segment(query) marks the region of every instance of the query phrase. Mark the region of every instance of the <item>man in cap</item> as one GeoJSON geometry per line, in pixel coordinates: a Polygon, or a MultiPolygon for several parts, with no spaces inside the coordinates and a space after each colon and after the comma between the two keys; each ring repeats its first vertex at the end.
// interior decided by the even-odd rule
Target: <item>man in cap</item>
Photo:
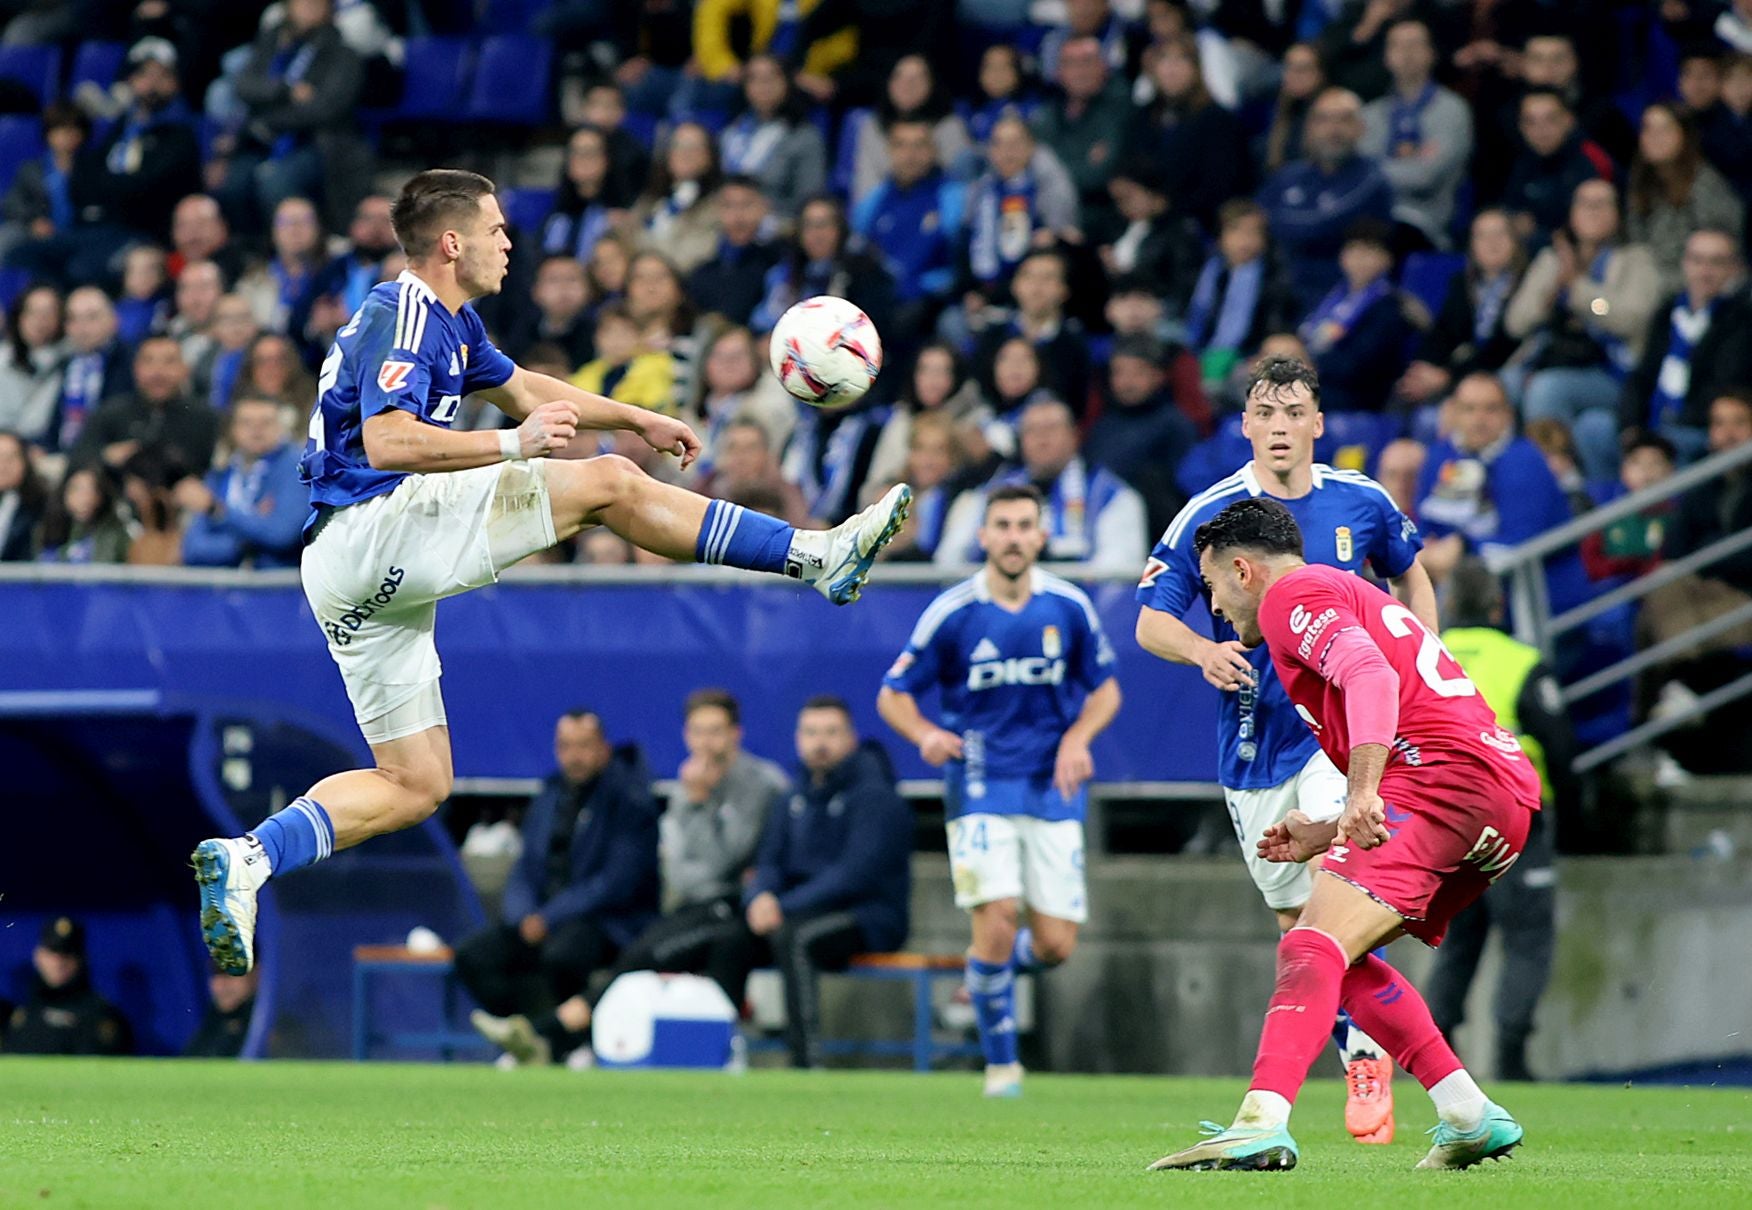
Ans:
{"type": "Polygon", "coordinates": [[[91,987],[86,961],[85,929],[79,922],[63,915],[47,921],[32,955],[34,974],[31,990],[24,1002],[13,1010],[0,1041],[0,1050],[14,1054],[115,1055],[131,1053],[133,1046],[131,1030],[123,1016],[91,987]]]}

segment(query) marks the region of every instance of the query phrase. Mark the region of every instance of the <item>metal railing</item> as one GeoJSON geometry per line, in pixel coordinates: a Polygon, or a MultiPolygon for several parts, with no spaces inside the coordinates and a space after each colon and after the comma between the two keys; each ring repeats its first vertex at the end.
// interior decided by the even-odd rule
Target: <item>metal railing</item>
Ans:
{"type": "MultiPolygon", "coordinates": [[[[1752,546],[1752,529],[1726,536],[1684,557],[1663,563],[1640,577],[1554,616],[1551,609],[1544,570],[1545,560],[1617,522],[1752,465],[1752,442],[1704,459],[1652,487],[1621,497],[1517,546],[1487,552],[1486,561],[1492,572],[1507,577],[1516,636],[1538,648],[1549,663],[1554,660],[1557,639],[1614,609],[1633,602],[1752,546]]],[[[1752,606],[1746,604],[1564,686],[1563,699],[1567,706],[1623,681],[1752,620],[1752,606]]],[[[1580,754],[1573,763],[1576,772],[1586,772],[1693,722],[1718,707],[1752,693],[1751,673],[1702,696],[1686,708],[1643,723],[1626,733],[1580,754]]]]}

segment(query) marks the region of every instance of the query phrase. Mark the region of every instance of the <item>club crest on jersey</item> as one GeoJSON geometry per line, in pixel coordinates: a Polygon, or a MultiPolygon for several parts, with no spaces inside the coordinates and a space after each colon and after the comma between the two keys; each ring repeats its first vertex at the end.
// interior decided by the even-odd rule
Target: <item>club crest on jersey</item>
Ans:
{"type": "Polygon", "coordinates": [[[466,370],[469,359],[469,346],[465,343],[460,345],[460,360],[462,369],[466,370]]]}
{"type": "Polygon", "coordinates": [[[1348,526],[1338,526],[1335,530],[1335,539],[1336,557],[1340,563],[1348,563],[1352,559],[1354,551],[1352,529],[1348,526]]]}
{"type": "Polygon", "coordinates": [[[1058,659],[1063,653],[1061,636],[1058,627],[1050,625],[1043,628],[1042,636],[1042,654],[1049,659],[1058,659]]]}
{"type": "Polygon", "coordinates": [[[415,368],[413,363],[404,361],[387,360],[381,364],[377,381],[380,389],[387,393],[402,390],[407,387],[409,376],[415,368]]]}

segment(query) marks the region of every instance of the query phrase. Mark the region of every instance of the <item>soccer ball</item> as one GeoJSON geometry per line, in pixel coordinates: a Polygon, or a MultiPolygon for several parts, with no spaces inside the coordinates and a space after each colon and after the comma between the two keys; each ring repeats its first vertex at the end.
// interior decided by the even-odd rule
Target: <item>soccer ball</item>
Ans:
{"type": "Polygon", "coordinates": [[[849,406],[867,393],[881,369],[883,354],[880,336],[868,317],[857,307],[844,299],[825,295],[802,300],[786,310],[771,333],[769,352],[771,367],[783,387],[795,397],[812,406],[834,408],[849,406]]]}

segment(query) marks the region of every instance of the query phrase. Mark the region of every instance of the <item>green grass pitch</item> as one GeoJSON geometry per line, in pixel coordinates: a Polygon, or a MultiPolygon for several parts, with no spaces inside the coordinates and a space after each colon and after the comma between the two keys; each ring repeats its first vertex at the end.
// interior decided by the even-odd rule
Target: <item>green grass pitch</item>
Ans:
{"type": "Polygon", "coordinates": [[[185,1063],[0,1059],[0,1207],[549,1207],[617,1205],[744,1207],[1053,1206],[1493,1207],[1746,1207],[1752,1199],[1752,1091],[1513,1085],[1495,1091],[1526,1125],[1529,1140],[1514,1160],[1461,1173],[1413,1173],[1433,1117],[1421,1091],[1398,1079],[1399,1140],[1390,1147],[1358,1147],[1341,1130],[1342,1092],[1336,1081],[1310,1084],[1297,1110],[1302,1166],[1283,1174],[1144,1173],[1147,1163],[1195,1138],[1199,1119],[1228,1117],[1242,1081],[1032,1076],[1022,1101],[983,1102],[975,1076],[756,1071],[746,1075],[495,1070],[482,1066],[185,1063]]]}

